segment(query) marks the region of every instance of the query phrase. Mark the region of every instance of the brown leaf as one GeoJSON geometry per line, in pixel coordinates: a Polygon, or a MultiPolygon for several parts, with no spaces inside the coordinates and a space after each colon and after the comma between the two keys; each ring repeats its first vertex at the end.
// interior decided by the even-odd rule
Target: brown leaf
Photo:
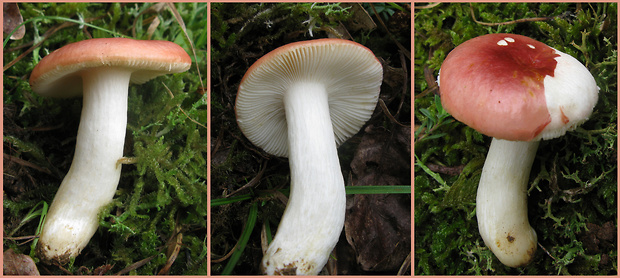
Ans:
{"type": "Polygon", "coordinates": [[[396,272],[410,252],[411,242],[411,217],[410,202],[409,195],[356,195],[353,200],[354,205],[348,208],[347,220],[345,220],[345,231],[348,243],[356,250],[358,264],[366,271],[387,271],[396,272]]]}
{"type": "Polygon", "coordinates": [[[348,30],[355,32],[356,31],[363,30],[368,31],[376,29],[377,25],[376,24],[368,13],[362,6],[361,4],[357,3],[350,4],[344,4],[343,7],[350,7],[351,18],[346,21],[345,24],[348,28],[348,30]]]}
{"type": "Polygon", "coordinates": [[[394,126],[392,133],[381,127],[368,126],[365,130],[365,134],[361,140],[356,153],[351,164],[352,171],[354,176],[353,185],[409,185],[411,176],[411,127],[394,126]]]}
{"type": "Polygon", "coordinates": [[[587,254],[598,254],[603,253],[613,247],[613,242],[616,242],[616,228],[612,222],[605,222],[602,226],[592,223],[586,223],[587,231],[579,237],[585,249],[587,254]]]}
{"type": "MultiPolygon", "coordinates": [[[[348,200],[345,224],[345,232],[347,240],[356,252],[357,262],[364,271],[389,271],[396,272],[410,253],[411,247],[411,195],[383,194],[376,195],[356,195],[348,200]]],[[[381,127],[371,127],[367,128],[351,165],[353,174],[353,185],[409,185],[411,177],[411,160],[410,127],[393,126],[394,131],[389,132],[381,127]]]]}
{"type": "MultiPolygon", "coordinates": [[[[20,13],[19,6],[18,8],[17,3],[3,3],[3,31],[6,36],[21,24],[23,23],[23,19],[20,13]]],[[[18,40],[22,38],[25,34],[25,27],[21,26],[16,32],[12,34],[11,39],[18,40]]]]}
{"type": "Polygon", "coordinates": [[[40,275],[38,270],[32,258],[26,255],[22,254],[16,254],[12,249],[3,252],[3,275],[17,275],[38,276],[40,275]]]}

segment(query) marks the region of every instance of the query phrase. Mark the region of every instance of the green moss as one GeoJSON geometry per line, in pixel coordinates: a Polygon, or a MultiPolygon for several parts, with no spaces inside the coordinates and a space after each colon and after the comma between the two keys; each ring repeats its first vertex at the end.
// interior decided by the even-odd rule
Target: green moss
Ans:
{"type": "Polygon", "coordinates": [[[441,3],[431,6],[418,5],[415,16],[415,57],[414,82],[416,94],[415,104],[416,140],[415,152],[418,159],[415,168],[415,273],[423,275],[506,275],[530,274],[535,275],[613,275],[617,274],[616,240],[600,242],[598,251],[584,244],[591,236],[586,224],[603,225],[608,222],[617,225],[617,156],[617,73],[617,3],[592,3],[584,4],[562,3],[441,3]],[[530,178],[528,204],[529,220],[537,233],[540,246],[532,263],[525,267],[516,269],[503,266],[486,247],[479,236],[475,217],[475,189],[482,165],[479,161],[486,156],[490,139],[445,115],[436,102],[435,80],[442,63],[449,51],[466,40],[485,34],[499,32],[514,33],[529,36],[575,57],[588,67],[600,87],[599,101],[590,119],[580,128],[560,138],[541,142],[530,178]],[[520,22],[491,26],[475,22],[471,12],[479,22],[492,23],[515,21],[520,22]],[[446,169],[465,166],[464,171],[451,175],[446,169]],[[426,173],[422,168],[435,165],[439,173],[426,173]],[[549,16],[549,20],[528,20],[549,16]],[[439,183],[436,178],[443,180],[445,184],[439,183]]]}

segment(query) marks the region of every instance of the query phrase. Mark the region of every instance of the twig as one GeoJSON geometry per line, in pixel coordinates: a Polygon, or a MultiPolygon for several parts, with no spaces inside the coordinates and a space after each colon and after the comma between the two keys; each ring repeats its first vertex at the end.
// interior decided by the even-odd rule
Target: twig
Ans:
{"type": "MultiPolygon", "coordinates": [[[[70,22],[65,22],[61,24],[51,28],[43,34],[42,39],[16,58],[3,67],[3,71],[5,71],[11,67],[22,59],[28,55],[37,48],[50,37],[56,32],[60,30],[77,24],[70,22]]],[[[96,20],[105,17],[104,15],[99,17],[89,19],[85,19],[84,22],[88,22],[96,20]]]]}
{"type": "Polygon", "coordinates": [[[405,101],[405,96],[406,96],[409,82],[409,76],[410,76],[407,69],[407,64],[404,55],[404,53],[400,52],[399,54],[401,65],[402,68],[405,74],[404,73],[403,80],[403,88],[401,92],[401,99],[397,110],[395,114],[396,116],[400,114],[402,108],[405,101]]]}
{"type": "Polygon", "coordinates": [[[24,242],[18,244],[18,246],[20,246],[29,243],[39,237],[35,235],[28,235],[30,236],[12,237],[3,237],[4,239],[16,241],[25,240],[24,242]]]}
{"type": "MultiPolygon", "coordinates": [[[[176,8],[175,9],[174,3],[168,2],[167,4],[169,8],[176,20],[180,26],[191,47],[192,53],[195,59],[196,63],[198,63],[198,58],[196,52],[196,50],[194,44],[189,35],[187,32],[186,26],[180,14],[176,8]]],[[[206,88],[206,87],[203,82],[201,74],[200,69],[197,65],[196,69],[201,88],[206,88]]]]}
{"type": "Polygon", "coordinates": [[[550,257],[555,261],[557,261],[557,259],[550,254],[544,246],[539,243],[541,242],[538,242],[538,246],[540,246],[549,256],[550,257]]]}
{"type": "Polygon", "coordinates": [[[237,241],[237,242],[229,252],[221,258],[217,259],[212,259],[211,262],[214,263],[220,263],[228,259],[234,252],[237,248],[237,246],[239,243],[239,241],[237,241]]]}
{"type": "Polygon", "coordinates": [[[398,276],[402,276],[410,269],[411,263],[411,253],[408,254],[408,255],[403,262],[403,263],[399,269],[398,273],[397,274],[398,276]]]}
{"type": "Polygon", "coordinates": [[[172,265],[176,260],[180,251],[183,246],[183,234],[180,227],[176,225],[175,232],[176,234],[169,239],[168,244],[169,244],[168,249],[167,256],[168,258],[165,265],[158,273],[158,275],[164,275],[168,274],[172,265]]]}
{"type": "Polygon", "coordinates": [[[370,6],[372,9],[376,18],[387,33],[388,34],[390,38],[408,59],[411,60],[411,54],[410,50],[404,47],[399,41],[394,38],[393,34],[389,31],[387,27],[379,15],[379,14],[372,3],[371,2],[370,6]]]}
{"type": "Polygon", "coordinates": [[[132,264],[124,269],[115,274],[116,275],[122,275],[130,272],[131,271],[136,269],[146,264],[156,257],[158,255],[154,255],[149,257],[132,264]]]}
{"type": "Polygon", "coordinates": [[[441,2],[435,2],[437,3],[433,3],[422,6],[414,6],[414,9],[426,9],[433,8],[441,4],[441,2]]]}
{"type": "Polygon", "coordinates": [[[481,25],[488,26],[497,26],[514,24],[526,22],[543,21],[551,20],[552,19],[556,17],[560,17],[564,15],[550,17],[546,17],[524,18],[510,21],[495,23],[489,23],[478,21],[475,16],[474,11],[473,4],[470,3],[470,10],[472,18],[476,23],[481,25]]]}
{"type": "Polygon", "coordinates": [[[5,153],[3,153],[3,157],[9,161],[14,162],[23,166],[29,167],[53,176],[52,172],[49,169],[43,168],[30,162],[24,160],[17,157],[12,156],[5,153]]]}
{"type": "MultiPolygon", "coordinates": [[[[206,126],[200,123],[192,118],[181,108],[180,104],[177,105],[177,106],[182,113],[191,121],[204,128],[206,128],[206,126]]],[[[171,97],[172,98],[174,98],[174,96],[169,88],[162,82],[162,84],[166,89],[171,97]]]]}
{"type": "Polygon", "coordinates": [[[266,168],[267,160],[264,161],[263,166],[259,173],[251,180],[249,182],[233,192],[225,196],[227,198],[245,189],[250,187],[254,187],[260,180],[262,177],[264,173],[266,168]]]}
{"type": "Polygon", "coordinates": [[[382,99],[379,99],[378,102],[384,113],[391,121],[403,127],[407,127],[408,126],[404,125],[397,120],[390,112],[385,103],[382,99]]]}

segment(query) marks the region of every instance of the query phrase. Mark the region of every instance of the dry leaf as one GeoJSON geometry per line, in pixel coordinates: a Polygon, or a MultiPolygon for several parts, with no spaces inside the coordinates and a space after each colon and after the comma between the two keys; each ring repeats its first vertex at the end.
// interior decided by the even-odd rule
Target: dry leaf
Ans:
{"type": "MultiPolygon", "coordinates": [[[[3,3],[3,31],[6,36],[21,24],[23,23],[23,19],[20,13],[19,6],[18,8],[17,3],[3,3]]],[[[16,32],[12,34],[11,39],[18,40],[24,37],[25,33],[25,27],[21,26],[16,32]]]]}
{"type": "Polygon", "coordinates": [[[35,276],[39,276],[40,274],[32,258],[26,255],[22,254],[16,254],[13,249],[9,249],[3,253],[3,275],[20,275],[35,276]]]}
{"type": "Polygon", "coordinates": [[[351,12],[352,16],[345,24],[349,30],[353,31],[357,31],[361,30],[368,31],[376,29],[377,25],[376,24],[368,13],[362,6],[361,4],[357,3],[351,4],[344,4],[343,7],[351,7],[350,14],[351,12]]]}
{"type": "MultiPolygon", "coordinates": [[[[407,194],[378,194],[376,195],[356,195],[348,200],[345,224],[345,232],[347,240],[356,252],[357,262],[364,271],[387,271],[396,272],[410,253],[411,247],[411,196],[407,194]]],[[[411,163],[410,127],[395,126],[393,132],[389,132],[381,127],[371,127],[367,128],[351,165],[354,178],[353,185],[410,185],[411,163]]]]}

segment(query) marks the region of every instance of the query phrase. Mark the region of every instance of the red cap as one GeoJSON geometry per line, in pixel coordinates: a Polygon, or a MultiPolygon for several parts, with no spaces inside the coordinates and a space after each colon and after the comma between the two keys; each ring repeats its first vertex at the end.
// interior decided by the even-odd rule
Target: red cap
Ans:
{"type": "Polygon", "coordinates": [[[443,107],[458,120],[487,135],[506,140],[527,141],[560,136],[585,121],[592,111],[598,97],[598,88],[592,76],[582,64],[572,57],[528,37],[512,34],[489,34],[466,41],[449,53],[442,65],[440,72],[440,91],[443,107]]]}

